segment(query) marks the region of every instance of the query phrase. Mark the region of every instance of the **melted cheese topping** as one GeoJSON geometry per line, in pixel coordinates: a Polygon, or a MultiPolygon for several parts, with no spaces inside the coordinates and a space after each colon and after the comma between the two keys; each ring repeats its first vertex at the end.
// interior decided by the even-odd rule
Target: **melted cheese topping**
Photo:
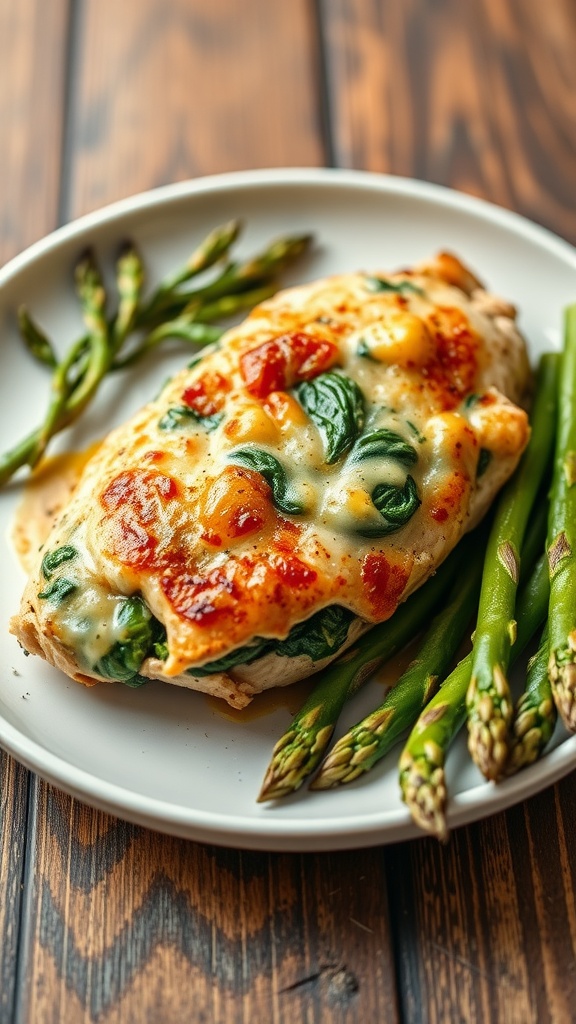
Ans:
{"type": "Polygon", "coordinates": [[[59,605],[38,597],[45,585],[38,563],[25,597],[25,614],[34,616],[36,628],[70,652],[81,672],[94,675],[96,662],[121,638],[115,631],[115,608],[123,596],[139,593],[166,630],[168,651],[162,674],[171,677],[218,658],[258,637],[285,638],[293,625],[329,604],[341,604],[369,623],[384,620],[428,576],[479,517],[516,464],[528,439],[527,415],[509,400],[518,401],[529,377],[524,345],[510,315],[504,332],[487,306],[474,299],[475,279],[449,256],[413,271],[376,279],[359,274],[340,276],[283,292],[257,309],[198,362],[178,375],[130,423],[113,432],[87,467],[77,492],[47,541],[46,550],[70,544],[78,555],[65,567],[74,590],[59,605]],[[304,400],[301,385],[326,378],[336,374],[337,401],[325,409],[316,395],[318,416],[304,400]],[[359,456],[362,438],[390,431],[404,448],[359,456]],[[387,532],[386,497],[402,494],[412,502],[410,515],[387,532]],[[489,451],[486,470],[478,476],[480,452],[489,451]],[[330,432],[336,430],[338,450],[330,456],[330,432]]]}

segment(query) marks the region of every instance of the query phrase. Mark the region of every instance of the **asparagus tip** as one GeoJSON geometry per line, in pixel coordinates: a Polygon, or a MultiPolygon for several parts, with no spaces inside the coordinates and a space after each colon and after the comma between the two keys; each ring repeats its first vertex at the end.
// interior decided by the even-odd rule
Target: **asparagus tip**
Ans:
{"type": "Polygon", "coordinates": [[[415,823],[425,831],[434,836],[442,843],[446,843],[448,839],[448,831],[446,817],[447,792],[446,788],[444,767],[440,765],[433,766],[423,757],[414,758],[402,771],[400,781],[402,796],[415,823]]]}
{"type": "Polygon", "coordinates": [[[303,779],[295,780],[289,776],[283,777],[277,777],[275,772],[269,768],[264,780],[259,794],[257,798],[257,803],[262,803],[282,798],[296,791],[302,783],[303,779]]]}
{"type": "Polygon", "coordinates": [[[129,238],[125,238],[119,242],[117,249],[117,260],[121,260],[125,257],[137,252],[137,248],[134,242],[129,238]]]}
{"type": "Polygon", "coordinates": [[[348,733],[338,741],[324,760],[316,777],[310,784],[309,789],[319,791],[333,788],[346,781],[351,781],[348,777],[350,770],[350,766],[354,751],[350,745],[350,737],[348,733]]]}
{"type": "Polygon", "coordinates": [[[508,683],[500,667],[495,665],[492,675],[492,685],[489,690],[480,691],[475,678],[471,680],[467,698],[468,710],[468,747],[471,757],[487,780],[497,781],[504,776],[510,748],[509,729],[512,716],[512,708],[508,683]]]}
{"type": "Polygon", "coordinates": [[[297,790],[318,764],[328,744],[333,732],[333,723],[317,728],[319,709],[315,707],[291,727],[277,742],[258,797],[257,802],[279,799],[297,790]]]}
{"type": "Polygon", "coordinates": [[[572,733],[576,732],[576,635],[573,631],[568,638],[568,643],[565,648],[551,652],[548,669],[549,677],[556,706],[568,730],[572,733]]]}
{"type": "Polygon", "coordinates": [[[556,722],[557,712],[552,697],[545,697],[537,703],[534,702],[530,693],[526,692],[520,697],[516,709],[512,728],[513,738],[508,760],[505,767],[505,776],[511,776],[521,769],[533,763],[537,760],[550,739],[556,722]]]}
{"type": "Polygon", "coordinates": [[[77,256],[74,264],[76,271],[84,267],[93,265],[95,261],[95,252],[93,246],[86,246],[77,256]]]}

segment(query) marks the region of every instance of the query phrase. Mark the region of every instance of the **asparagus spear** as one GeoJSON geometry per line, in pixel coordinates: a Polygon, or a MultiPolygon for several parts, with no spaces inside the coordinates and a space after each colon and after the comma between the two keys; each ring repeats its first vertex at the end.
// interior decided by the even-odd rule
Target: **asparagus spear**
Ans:
{"type": "Polygon", "coordinates": [[[207,235],[182,267],[176,272],[166,277],[156,289],[151,297],[141,310],[138,320],[139,327],[144,322],[149,322],[151,318],[170,306],[174,299],[174,293],[179,286],[212,266],[227,253],[239,234],[241,227],[240,220],[233,220],[227,223],[217,227],[207,235]]]}
{"type": "Polygon", "coordinates": [[[549,639],[550,645],[549,676],[556,705],[568,729],[572,732],[576,732],[576,303],[567,309],[565,315],[565,343],[562,357],[559,390],[558,429],[550,503],[547,549],[550,575],[549,639]]]}
{"type": "Polygon", "coordinates": [[[327,756],[310,788],[315,790],[330,788],[353,780],[370,769],[385,755],[405,729],[411,726],[436,689],[438,680],[444,677],[464,637],[477,605],[483,563],[483,547],[475,533],[462,544],[468,556],[466,574],[457,580],[451,590],[448,604],[434,618],[426,633],[418,655],[378,707],[360,722],[352,727],[335,745],[327,756]]]}
{"type": "Polygon", "coordinates": [[[86,345],[79,343],[71,348],[68,354],[54,371],[52,381],[52,395],[44,422],[40,430],[34,451],[28,461],[32,468],[40,460],[51,437],[69,423],[71,419],[80,414],[92,398],[109,367],[111,358],[110,338],[106,316],[106,295],[101,276],[92,252],[88,251],[78,261],[75,272],[76,287],[88,333],[86,345]],[[83,351],[87,349],[85,365],[82,372],[76,379],[70,379],[69,374],[76,366],[83,351]]]}
{"type": "MultiPolygon", "coordinates": [[[[473,652],[456,666],[427,706],[413,728],[402,753],[399,764],[401,793],[416,824],[443,841],[447,838],[446,810],[447,796],[444,766],[448,749],[466,718],[466,697],[473,665],[473,652]]],[[[511,665],[515,662],[546,616],[549,593],[549,584],[545,555],[537,563],[531,576],[520,592],[517,607],[517,635],[511,651],[511,665]]]]}
{"type": "Polygon", "coordinates": [[[279,238],[271,243],[263,252],[243,263],[228,265],[219,277],[212,282],[197,289],[186,292],[179,292],[175,298],[183,305],[198,303],[206,304],[219,298],[258,287],[273,280],[295,260],[307,251],[314,236],[307,234],[279,238]]]}
{"type": "MultiPolygon", "coordinates": [[[[144,338],[123,358],[114,360],[112,370],[126,369],[167,338],[174,337],[197,344],[213,343],[224,331],[208,326],[213,320],[229,317],[245,309],[250,309],[271,296],[277,289],[276,277],[292,262],[306,251],[312,240],[312,235],[298,235],[277,239],[259,255],[241,264],[230,264],[212,283],[188,292],[166,290],[166,281],[150,300],[149,309],[140,315],[136,325],[147,329],[144,338]]],[[[171,281],[183,275],[178,273],[171,281]]]]}
{"type": "Polygon", "coordinates": [[[210,321],[231,316],[240,311],[251,308],[273,295],[277,287],[272,283],[248,292],[223,296],[203,305],[186,309],[176,318],[160,324],[145,335],[141,343],[123,358],[115,360],[112,369],[116,370],[125,368],[132,365],[148,352],[169,338],[177,338],[195,344],[208,344],[216,341],[224,334],[224,329],[212,327],[210,321]]]}
{"type": "Polygon", "coordinates": [[[50,341],[46,335],[36,323],[31,316],[25,306],[21,305],[18,310],[18,323],[21,336],[31,354],[40,362],[53,369],[57,366],[58,361],[50,341]]]}
{"type": "Polygon", "coordinates": [[[344,703],[361,687],[377,667],[408,643],[422,628],[443,598],[462,564],[462,550],[457,548],[431,579],[412,595],[396,611],[391,619],[374,627],[336,661],[319,674],[316,686],[286,732],[275,745],[258,800],[261,802],[285,796],[299,788],[307,777],[318,765],[325,751],[344,703]]]}
{"type": "Polygon", "coordinates": [[[536,654],[529,660],[525,690],[517,702],[513,724],[513,743],[506,769],[508,776],[537,760],[552,736],[557,718],[557,711],[553,698],[548,673],[549,649],[548,626],[546,625],[536,654]]]}
{"type": "Polygon", "coordinates": [[[188,294],[178,291],[180,285],[214,264],[227,253],[239,230],[239,222],[233,221],[214,230],[198,247],[183,268],[163,281],[144,306],[140,301],[143,279],[143,266],[136,248],[129,244],[122,249],[117,265],[118,311],[113,320],[107,321],[105,315],[106,295],[93,257],[83,257],[76,270],[76,280],[88,333],[74,343],[62,359],[57,359],[50,341],[23,306],[18,313],[21,334],[28,349],[35,358],[53,370],[49,408],[42,426],[30,433],[0,457],[0,486],[6,483],[21,466],[37,464],[51,438],[73,422],[91,400],[105,375],[111,370],[129,366],[148,350],[169,337],[180,337],[197,344],[212,343],[223,333],[207,322],[253,306],[275,291],[274,277],[307,248],[312,237],[303,235],[276,240],[262,254],[243,264],[233,265],[220,274],[214,283],[188,294]],[[132,330],[142,331],[144,336],[129,355],[119,356],[120,351],[132,330]]]}
{"type": "Polygon", "coordinates": [[[116,278],[119,297],[118,311],[113,323],[111,341],[114,352],[119,350],[134,327],[137,319],[144,279],[144,270],[142,261],[137,249],[132,243],[128,242],[120,249],[116,269],[116,278]]]}
{"type": "Polygon", "coordinates": [[[484,572],[473,648],[471,677],[467,697],[469,738],[468,743],[471,756],[488,779],[498,779],[502,774],[510,746],[509,730],[513,709],[507,677],[508,664],[516,630],[514,611],[520,571],[520,552],[526,527],[536,495],[552,451],[554,432],[558,367],[558,355],[546,354],[541,358],[532,418],[532,437],[516,473],[506,487],[499,501],[485,556],[484,572]]]}

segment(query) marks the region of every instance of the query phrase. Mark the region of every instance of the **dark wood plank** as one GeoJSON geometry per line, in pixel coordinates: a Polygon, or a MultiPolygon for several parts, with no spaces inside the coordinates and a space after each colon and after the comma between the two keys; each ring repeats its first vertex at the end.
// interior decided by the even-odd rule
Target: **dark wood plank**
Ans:
{"type": "MultiPolygon", "coordinates": [[[[17,5],[0,0],[0,264],[56,225],[58,210],[58,187],[62,132],[63,67],[69,0],[54,0],[49,9],[41,0],[22,0],[17,5]]],[[[0,1021],[10,1020],[15,993],[23,870],[25,853],[28,772],[0,750],[0,1021]]]]}
{"type": "MultiPolygon", "coordinates": [[[[329,106],[336,163],[409,175],[448,184],[516,209],[573,241],[576,237],[576,121],[571,100],[576,82],[576,19],[573,5],[563,0],[550,0],[543,18],[541,5],[532,0],[480,0],[466,5],[453,0],[410,0],[402,5],[371,0],[323,0],[324,30],[328,45],[329,106]]],[[[571,1021],[574,1017],[575,951],[573,806],[576,786],[572,778],[518,808],[455,834],[446,850],[429,840],[401,845],[386,853],[399,965],[399,984],[404,1019],[410,1022],[494,1021],[523,1022],[571,1021]]]]}
{"type": "Polygon", "coordinates": [[[538,973],[524,941],[520,912],[521,901],[518,847],[522,836],[516,821],[501,815],[483,824],[456,832],[446,848],[429,839],[399,846],[388,854],[389,870],[395,875],[403,871],[405,883],[410,878],[412,884],[395,887],[392,912],[397,925],[397,952],[400,958],[405,1021],[415,1023],[422,1019],[421,1007],[426,1007],[426,1022],[506,1020],[507,1024],[532,1024],[548,1018],[539,1016],[535,993],[538,983],[538,973]]]}
{"type": "MultiPolygon", "coordinates": [[[[254,1022],[334,1021],[397,1020],[393,959],[381,854],[373,851],[337,856],[271,856],[218,850],[157,835],[94,812],[41,783],[33,793],[33,824],[22,947],[22,984],[18,1020],[63,1024],[161,1021],[254,1022]]],[[[118,3],[80,4],[76,20],[64,207],[69,217],[130,192],[199,173],[259,165],[323,162],[311,3],[273,6],[264,0],[196,2],[141,0],[118,3]]]]}
{"type": "Polygon", "coordinates": [[[0,222],[0,259],[2,263],[56,226],[58,218],[60,167],[63,136],[63,100],[69,0],[55,0],[48,5],[38,0],[21,0],[16,4],[0,0],[0,222]]]}
{"type": "Polygon", "coordinates": [[[72,101],[72,136],[75,141],[68,200],[70,214],[91,209],[127,194],[188,177],[249,167],[323,163],[324,158],[317,97],[312,6],[307,0],[295,0],[285,5],[266,4],[260,0],[213,0],[208,4],[186,0],[146,0],[117,4],[108,1],[81,4],[76,62],[79,70],[72,101]]]}
{"type": "Polygon", "coordinates": [[[22,890],[21,885],[24,872],[24,860],[26,841],[26,821],[28,772],[0,750],[0,1021],[9,1021],[15,997],[16,975],[22,890]]]}
{"type": "Polygon", "coordinates": [[[415,1024],[422,1019],[421,1006],[427,1007],[427,1022],[503,1020],[512,1024],[543,1024],[572,1020],[576,993],[576,925],[575,902],[576,862],[575,829],[572,811],[576,794],[576,781],[573,776],[507,813],[454,833],[447,848],[429,840],[397,846],[387,857],[391,879],[401,875],[412,880],[411,886],[393,885],[391,910],[396,926],[405,1020],[415,1024]]]}
{"type": "Polygon", "coordinates": [[[27,924],[26,990],[21,1019],[65,1024],[96,1020],[107,1024],[150,1019],[169,1024],[188,1020],[193,1004],[195,1021],[230,1022],[266,1021],[289,1024],[295,1021],[358,1022],[365,1020],[397,1021],[389,938],[388,911],[381,856],[374,851],[334,855],[269,855],[217,849],[161,836],[89,810],[47,786],[40,787],[34,907],[27,924]],[[379,864],[380,880],[375,888],[374,872],[379,864]]]}
{"type": "Polygon", "coordinates": [[[552,0],[544,12],[538,0],[475,0],[471,4],[452,0],[406,0],[404,4],[382,3],[378,0],[321,0],[330,58],[328,64],[329,104],[335,161],[339,165],[412,176],[452,186],[479,195],[521,212],[572,240],[576,239],[576,213],[573,184],[576,173],[575,118],[572,100],[576,86],[576,64],[573,59],[576,30],[575,6],[568,0],[552,0]]]}

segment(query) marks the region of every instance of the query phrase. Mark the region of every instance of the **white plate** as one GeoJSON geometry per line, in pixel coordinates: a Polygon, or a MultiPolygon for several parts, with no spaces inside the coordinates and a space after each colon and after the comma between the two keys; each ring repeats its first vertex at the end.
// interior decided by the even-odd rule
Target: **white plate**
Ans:
{"type": "MultiPolygon", "coordinates": [[[[3,449],[38,421],[47,396],[47,375],[28,358],[15,334],[12,312],[24,300],[62,346],[78,335],[80,326],[69,273],[75,256],[90,241],[109,262],[119,240],[133,236],[141,246],[152,278],[177,266],[206,231],[229,217],[241,215],[247,225],[241,249],[248,254],[279,233],[313,230],[318,240],[314,255],[294,273],[294,279],[308,279],[336,271],[402,267],[445,247],[458,252],[493,289],[517,303],[533,355],[560,344],[562,307],[576,297],[576,250],[520,217],[460,194],[419,182],[357,173],[322,170],[282,170],[233,174],[171,186],[117,204],[62,229],[15,259],[0,272],[0,323],[2,350],[0,418],[3,449]]],[[[279,806],[260,806],[254,801],[274,742],[290,721],[285,707],[238,725],[224,716],[202,695],[154,682],[136,691],[120,685],[83,688],[36,659],[26,658],[6,629],[9,616],[16,611],[24,579],[6,536],[22,488],[11,485],[0,497],[4,549],[0,610],[0,743],[29,767],[79,799],[143,825],[199,840],[256,849],[307,850],[350,848],[419,836],[398,796],[395,751],[364,779],[334,792],[310,794],[305,790],[279,806]]],[[[470,762],[462,737],[450,753],[448,779],[451,795],[449,823],[452,827],[489,815],[540,790],[576,766],[576,741],[558,729],[553,748],[540,762],[497,787],[484,782],[470,762]]],[[[59,447],[79,448],[125,418],[151,395],[176,362],[166,353],[133,377],[107,381],[81,429],[70,430],[59,447]]],[[[342,728],[359,719],[382,695],[374,683],[343,715],[342,728]]]]}

